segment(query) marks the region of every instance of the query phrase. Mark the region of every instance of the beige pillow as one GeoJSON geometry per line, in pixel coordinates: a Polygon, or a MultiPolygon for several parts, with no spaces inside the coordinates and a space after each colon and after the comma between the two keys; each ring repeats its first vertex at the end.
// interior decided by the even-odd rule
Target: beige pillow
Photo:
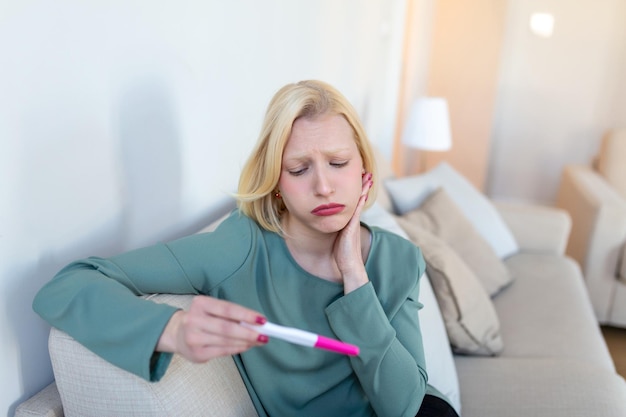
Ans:
{"type": "Polygon", "coordinates": [[[418,225],[405,218],[400,217],[398,221],[412,241],[421,248],[427,265],[427,274],[430,279],[435,295],[441,311],[452,349],[455,353],[477,355],[497,355],[503,350],[503,342],[500,333],[500,326],[498,318],[491,300],[476,276],[457,254],[446,243],[418,225]]]}
{"type": "Polygon", "coordinates": [[[493,296],[512,282],[512,276],[508,269],[489,244],[478,232],[443,188],[437,188],[422,204],[419,208],[407,213],[403,217],[408,221],[418,225],[434,234],[448,244],[474,273],[483,285],[489,296],[493,296]]]}

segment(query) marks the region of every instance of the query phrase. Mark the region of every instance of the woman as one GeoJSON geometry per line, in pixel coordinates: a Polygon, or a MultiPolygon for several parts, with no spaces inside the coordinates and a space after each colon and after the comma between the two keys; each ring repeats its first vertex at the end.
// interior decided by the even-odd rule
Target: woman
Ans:
{"type": "Polygon", "coordinates": [[[200,234],[105,259],[91,258],[71,263],[38,293],[33,308],[54,326],[64,330],[87,347],[115,365],[155,382],[163,376],[174,352],[196,363],[223,355],[233,355],[259,416],[412,416],[424,414],[440,407],[455,415],[428,385],[418,318],[419,279],[425,268],[420,249],[393,234],[359,223],[362,210],[374,200],[373,175],[375,168],[371,149],[354,109],[337,90],[317,80],[287,85],[277,92],[268,108],[259,140],[240,177],[237,208],[214,233],[200,234]],[[272,340],[240,323],[264,324],[267,320],[335,338],[360,346],[360,355],[351,357],[272,340]],[[197,293],[188,312],[135,297],[147,293],[197,293]]]}

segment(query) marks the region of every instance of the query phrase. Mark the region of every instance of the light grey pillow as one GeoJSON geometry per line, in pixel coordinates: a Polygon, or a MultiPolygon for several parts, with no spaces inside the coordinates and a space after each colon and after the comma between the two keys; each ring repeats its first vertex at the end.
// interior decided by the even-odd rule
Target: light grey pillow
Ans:
{"type": "Polygon", "coordinates": [[[474,273],[482,284],[489,296],[493,296],[513,281],[512,275],[504,263],[476,230],[460,209],[443,188],[439,188],[426,199],[419,208],[405,214],[402,218],[419,225],[432,233],[447,243],[474,273]]]}
{"type": "Polygon", "coordinates": [[[421,248],[427,265],[427,271],[441,311],[450,343],[454,352],[463,354],[491,356],[499,354],[503,348],[503,343],[500,333],[500,323],[491,300],[476,276],[457,254],[443,241],[417,224],[405,218],[398,218],[398,222],[415,244],[421,248]]]}

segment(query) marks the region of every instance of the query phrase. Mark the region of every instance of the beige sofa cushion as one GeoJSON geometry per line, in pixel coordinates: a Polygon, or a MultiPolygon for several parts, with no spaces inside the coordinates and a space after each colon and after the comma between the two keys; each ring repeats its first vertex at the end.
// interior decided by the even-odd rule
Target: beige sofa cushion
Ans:
{"type": "Polygon", "coordinates": [[[501,323],[500,332],[504,341],[504,349],[500,356],[514,358],[528,358],[551,357],[591,363],[598,367],[614,372],[614,365],[589,302],[589,297],[579,266],[570,258],[538,253],[520,253],[507,259],[507,265],[516,278],[514,284],[504,290],[492,300],[501,323]]]}
{"type": "Polygon", "coordinates": [[[597,166],[598,172],[602,174],[607,180],[622,196],[626,197],[626,129],[618,129],[610,132],[603,138],[597,160],[597,166]]]}
{"type": "Polygon", "coordinates": [[[587,416],[620,417],[626,416],[626,384],[622,378],[614,373],[580,361],[557,358],[473,358],[457,357],[456,361],[463,390],[462,403],[463,417],[517,417],[522,416],[579,417],[587,416]]]}
{"type": "Polygon", "coordinates": [[[476,230],[443,188],[439,188],[426,199],[419,208],[407,213],[403,217],[404,221],[414,223],[431,232],[444,241],[457,253],[467,266],[471,269],[482,284],[489,295],[493,296],[512,282],[512,277],[505,265],[488,243],[476,230]]]}
{"type": "Polygon", "coordinates": [[[500,324],[491,300],[482,285],[471,270],[455,252],[446,243],[421,227],[418,223],[412,222],[406,218],[399,218],[398,221],[412,241],[421,248],[427,265],[427,273],[431,281],[443,318],[452,348],[456,353],[476,355],[495,355],[502,351],[503,345],[499,330],[500,324]]]}
{"type": "MultiPolygon", "coordinates": [[[[175,355],[164,377],[158,382],[149,382],[112,365],[90,351],[66,334],[53,328],[49,340],[51,358],[57,385],[62,401],[65,415],[87,417],[122,416],[175,416],[186,417],[195,415],[241,417],[257,417],[256,412],[234,362],[231,357],[223,357],[212,360],[204,364],[192,364],[179,356],[175,355]]],[[[192,296],[161,295],[153,298],[156,302],[166,302],[182,308],[187,308],[192,296]]]]}

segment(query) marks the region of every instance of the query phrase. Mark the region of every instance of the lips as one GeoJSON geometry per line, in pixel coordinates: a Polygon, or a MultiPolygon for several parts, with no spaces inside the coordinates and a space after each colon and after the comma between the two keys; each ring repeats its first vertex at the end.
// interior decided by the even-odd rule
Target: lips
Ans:
{"type": "Polygon", "coordinates": [[[312,214],[318,216],[329,216],[340,213],[346,207],[341,204],[332,203],[328,204],[320,205],[311,211],[312,214]]]}

